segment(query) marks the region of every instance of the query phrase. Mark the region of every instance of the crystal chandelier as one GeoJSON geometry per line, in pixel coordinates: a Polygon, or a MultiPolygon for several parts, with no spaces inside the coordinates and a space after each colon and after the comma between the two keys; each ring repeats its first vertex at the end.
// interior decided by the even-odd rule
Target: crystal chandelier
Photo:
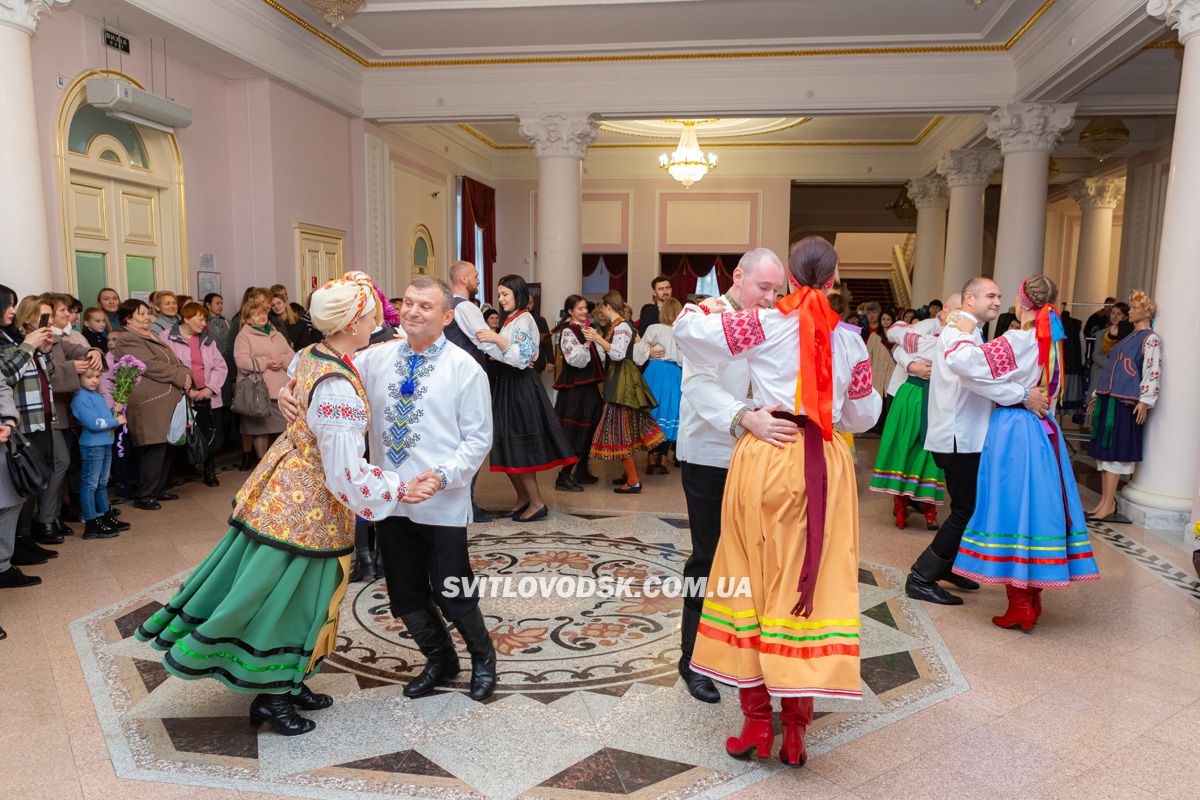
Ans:
{"type": "Polygon", "coordinates": [[[659,167],[666,171],[686,188],[703,178],[710,169],[715,169],[717,165],[717,156],[712,153],[705,155],[699,147],[695,130],[696,121],[692,120],[682,121],[683,129],[677,148],[670,155],[662,154],[659,158],[659,167]]]}
{"type": "Polygon", "coordinates": [[[341,26],[345,21],[347,17],[351,16],[361,8],[366,0],[306,0],[307,4],[320,13],[328,24],[335,29],[341,26]]]}
{"type": "Polygon", "coordinates": [[[1092,119],[1079,136],[1079,144],[1102,163],[1114,151],[1128,144],[1130,140],[1130,131],[1118,117],[1097,117],[1092,119]]]}

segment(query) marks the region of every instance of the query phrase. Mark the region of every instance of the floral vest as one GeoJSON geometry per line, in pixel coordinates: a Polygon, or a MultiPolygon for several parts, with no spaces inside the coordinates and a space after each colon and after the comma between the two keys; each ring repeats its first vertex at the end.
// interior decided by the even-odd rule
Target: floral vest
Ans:
{"type": "Polygon", "coordinates": [[[351,365],[318,351],[311,346],[302,351],[295,373],[296,385],[295,397],[300,406],[297,417],[271,447],[236,496],[235,507],[230,524],[265,544],[309,556],[323,558],[344,556],[354,551],[355,513],[341,504],[326,486],[317,439],[307,425],[306,416],[314,389],[323,380],[336,376],[347,377],[365,406],[368,402],[361,379],[351,365]]]}

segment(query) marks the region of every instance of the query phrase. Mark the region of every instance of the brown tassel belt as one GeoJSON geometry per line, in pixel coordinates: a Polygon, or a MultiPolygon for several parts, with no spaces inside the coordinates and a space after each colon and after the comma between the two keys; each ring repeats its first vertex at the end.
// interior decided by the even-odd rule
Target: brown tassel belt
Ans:
{"type": "Polygon", "coordinates": [[[823,449],[823,439],[819,426],[808,417],[775,410],[771,416],[791,421],[802,429],[804,444],[804,475],[807,499],[807,529],[805,554],[798,585],[799,600],[791,612],[793,616],[809,617],[812,612],[821,554],[823,550],[828,484],[827,466],[823,449]]]}

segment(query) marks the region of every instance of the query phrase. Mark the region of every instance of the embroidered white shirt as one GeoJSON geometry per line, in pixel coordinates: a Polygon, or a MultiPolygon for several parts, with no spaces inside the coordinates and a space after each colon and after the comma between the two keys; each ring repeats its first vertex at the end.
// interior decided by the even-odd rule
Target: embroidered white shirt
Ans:
{"type": "Polygon", "coordinates": [[[499,359],[510,366],[520,369],[530,368],[530,364],[538,352],[540,341],[540,333],[532,316],[529,312],[523,310],[509,317],[499,333],[508,343],[508,348],[500,353],[499,359]]]}
{"type": "MultiPolygon", "coordinates": [[[[593,348],[586,342],[581,342],[572,329],[564,328],[559,335],[560,348],[565,362],[573,367],[580,368],[587,367],[591,360],[593,348]]],[[[594,348],[602,363],[605,359],[605,351],[598,346],[594,348]]]]}
{"type": "Polygon", "coordinates": [[[908,367],[913,361],[920,360],[932,363],[935,353],[937,337],[943,327],[936,316],[913,324],[898,322],[888,329],[887,338],[895,345],[891,352],[896,363],[887,390],[888,396],[895,396],[900,386],[909,378],[908,367]]]}

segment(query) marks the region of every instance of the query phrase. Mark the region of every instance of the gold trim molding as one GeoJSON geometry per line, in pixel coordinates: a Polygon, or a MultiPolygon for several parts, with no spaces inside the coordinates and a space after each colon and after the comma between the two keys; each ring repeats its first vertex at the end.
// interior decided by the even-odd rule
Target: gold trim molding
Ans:
{"type": "Polygon", "coordinates": [[[460,66],[620,63],[662,61],[722,60],[879,55],[905,55],[999,53],[1010,51],[1057,1],[1046,0],[1005,43],[958,45],[929,45],[765,50],[577,55],[446,58],[394,60],[369,60],[308,22],[276,0],[261,0],[264,4],[366,69],[426,68],[460,66]]]}
{"type": "MultiPolygon", "coordinates": [[[[704,144],[706,148],[786,148],[809,147],[917,147],[946,119],[940,115],[932,118],[923,130],[912,140],[823,140],[768,142],[728,142],[724,143],[709,141],[704,144]]],[[[496,143],[484,134],[467,124],[461,122],[457,127],[492,149],[499,151],[527,151],[533,149],[527,145],[504,145],[496,143]]],[[[663,149],[664,143],[608,143],[590,145],[588,149],[663,149]]]]}

